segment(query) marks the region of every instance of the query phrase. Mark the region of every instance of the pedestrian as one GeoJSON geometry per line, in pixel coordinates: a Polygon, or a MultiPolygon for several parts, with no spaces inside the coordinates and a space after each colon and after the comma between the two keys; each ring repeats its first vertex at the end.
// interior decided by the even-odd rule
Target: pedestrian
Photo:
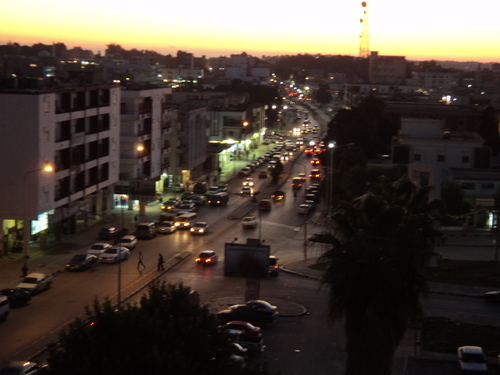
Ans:
{"type": "Polygon", "coordinates": [[[164,270],[164,264],[165,262],[161,253],[160,255],[159,253],[158,262],[157,270],[160,271],[164,270]]]}
{"type": "Polygon", "coordinates": [[[144,263],[143,262],[143,257],[142,252],[139,252],[139,258],[137,266],[137,269],[139,269],[142,264],[144,270],[145,268],[146,270],[146,267],[144,263]]]}
{"type": "Polygon", "coordinates": [[[295,201],[297,197],[297,193],[295,190],[293,194],[295,201]]]}
{"type": "Polygon", "coordinates": [[[27,276],[29,268],[28,267],[27,262],[24,262],[24,263],[22,267],[22,276],[23,278],[27,276]]]}
{"type": "Polygon", "coordinates": [[[138,215],[135,215],[134,218],[135,226],[137,226],[138,222],[138,215]]]}

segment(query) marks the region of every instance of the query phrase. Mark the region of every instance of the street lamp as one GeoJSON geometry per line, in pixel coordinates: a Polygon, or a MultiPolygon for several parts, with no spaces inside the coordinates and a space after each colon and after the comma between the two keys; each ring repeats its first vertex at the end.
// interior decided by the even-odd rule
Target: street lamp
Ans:
{"type": "MultiPolygon", "coordinates": [[[[118,258],[118,280],[117,301],[117,308],[119,311],[121,304],[121,261],[118,255],[117,260],[118,258]]],[[[120,224],[117,220],[112,217],[102,215],[98,214],[95,213],[95,215],[112,221],[116,223],[117,227],[120,228],[120,224]]],[[[118,236],[120,236],[124,234],[124,225],[119,231],[119,233],[117,237],[116,235],[114,241],[115,245],[118,245],[119,241],[118,236]]],[[[91,213],[90,211],[83,209],[79,209],[80,212],[87,214],[91,213]]]]}
{"type": "Polygon", "coordinates": [[[28,176],[33,173],[41,171],[48,172],[53,172],[53,167],[49,163],[45,163],[45,165],[41,168],[26,172],[23,177],[23,250],[23,255],[25,258],[29,258],[29,246],[31,235],[31,220],[29,220],[28,209],[28,176]]]}
{"type": "Polygon", "coordinates": [[[332,202],[333,188],[333,159],[335,144],[336,146],[335,142],[330,142],[328,145],[330,155],[328,172],[329,170],[329,177],[327,181],[327,213],[329,216],[331,209],[332,202]]]}

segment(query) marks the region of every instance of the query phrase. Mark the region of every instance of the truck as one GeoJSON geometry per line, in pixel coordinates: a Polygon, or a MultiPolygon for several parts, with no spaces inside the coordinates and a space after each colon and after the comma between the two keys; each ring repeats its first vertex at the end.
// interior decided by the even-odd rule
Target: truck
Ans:
{"type": "Polygon", "coordinates": [[[207,195],[207,203],[212,206],[216,206],[227,205],[229,197],[229,194],[226,192],[218,192],[220,193],[210,194],[212,195],[207,195]]]}
{"type": "Polygon", "coordinates": [[[42,273],[31,273],[26,276],[20,284],[18,284],[16,288],[28,291],[32,293],[32,294],[36,294],[51,287],[53,280],[53,276],[49,275],[46,275],[42,273]]]}

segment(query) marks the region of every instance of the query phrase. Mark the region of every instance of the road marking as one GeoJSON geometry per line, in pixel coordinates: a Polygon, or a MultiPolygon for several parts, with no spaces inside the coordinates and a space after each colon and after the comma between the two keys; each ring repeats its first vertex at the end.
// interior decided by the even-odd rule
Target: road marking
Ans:
{"type": "Polygon", "coordinates": [[[300,227],[291,226],[279,223],[266,221],[262,221],[262,224],[271,225],[272,225],[288,229],[296,231],[299,231],[300,229],[300,227]]]}

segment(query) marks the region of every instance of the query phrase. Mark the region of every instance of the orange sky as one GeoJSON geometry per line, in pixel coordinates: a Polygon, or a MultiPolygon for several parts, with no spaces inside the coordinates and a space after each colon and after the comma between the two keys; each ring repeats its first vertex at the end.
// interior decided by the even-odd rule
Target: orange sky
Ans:
{"type": "Polygon", "coordinates": [[[90,0],[70,6],[67,1],[57,0],[36,1],[32,0],[18,0],[3,3],[0,18],[0,43],[15,42],[22,44],[64,42],[69,49],[76,46],[103,52],[109,43],[116,43],[127,49],[135,48],[155,50],[164,54],[174,54],[179,50],[210,57],[246,52],[254,56],[308,53],[358,55],[363,11],[367,11],[369,30],[369,48],[383,55],[402,55],[411,60],[440,60],[500,62],[500,23],[497,19],[500,12],[500,0],[477,0],[473,3],[423,0],[412,2],[397,0],[372,0],[365,9],[359,1],[317,1],[307,2],[292,0],[285,2],[255,0],[243,3],[226,0],[215,2],[196,0],[172,3],[147,0],[136,3],[125,3],[114,0],[90,0]]]}

